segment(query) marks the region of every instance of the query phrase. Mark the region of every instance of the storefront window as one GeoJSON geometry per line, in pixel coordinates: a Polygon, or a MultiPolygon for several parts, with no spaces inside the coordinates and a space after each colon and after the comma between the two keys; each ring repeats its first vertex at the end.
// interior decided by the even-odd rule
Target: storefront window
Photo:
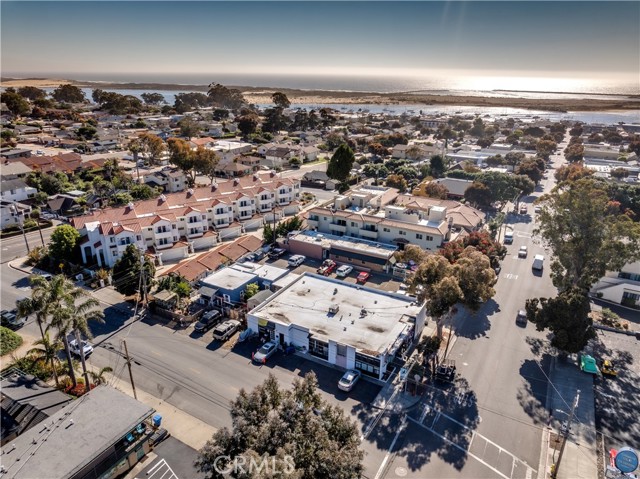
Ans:
{"type": "Polygon", "coordinates": [[[355,360],[355,368],[362,371],[363,373],[376,378],[380,378],[380,360],[360,353],[356,353],[355,360]]]}
{"type": "Polygon", "coordinates": [[[328,343],[324,342],[312,337],[309,340],[309,353],[315,356],[323,359],[328,360],[328,343]]]}

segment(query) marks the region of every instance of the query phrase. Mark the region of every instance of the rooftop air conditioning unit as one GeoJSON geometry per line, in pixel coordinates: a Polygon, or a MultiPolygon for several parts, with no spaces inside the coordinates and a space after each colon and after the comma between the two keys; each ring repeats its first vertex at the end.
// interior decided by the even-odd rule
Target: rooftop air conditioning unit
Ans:
{"type": "Polygon", "coordinates": [[[333,303],[329,306],[329,310],[328,310],[330,314],[337,314],[337,313],[339,310],[339,305],[335,303],[333,303]]]}

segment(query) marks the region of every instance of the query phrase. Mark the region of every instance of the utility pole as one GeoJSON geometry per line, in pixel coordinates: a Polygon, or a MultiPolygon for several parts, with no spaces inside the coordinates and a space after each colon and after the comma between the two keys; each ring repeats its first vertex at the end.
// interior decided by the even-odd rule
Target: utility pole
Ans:
{"type": "Polygon", "coordinates": [[[15,214],[17,218],[21,217],[22,221],[18,221],[18,224],[21,230],[25,243],[27,251],[27,253],[30,253],[30,249],[25,231],[24,226],[24,212],[20,212],[16,204],[16,202],[14,199],[12,207],[13,205],[14,214],[15,214]]]}
{"type": "Polygon", "coordinates": [[[570,431],[575,411],[579,401],[580,391],[581,390],[577,390],[576,395],[570,414],[569,418],[566,424],[566,428],[563,433],[563,437],[561,446],[557,461],[552,465],[552,469],[551,478],[556,479],[558,471],[566,444],[570,431]]]}
{"type": "Polygon", "coordinates": [[[137,401],[137,395],[133,378],[132,374],[131,363],[126,342],[127,341],[123,339],[122,341],[124,346],[125,351],[125,355],[129,373],[131,383],[134,397],[137,401]]]}
{"type": "Polygon", "coordinates": [[[141,297],[144,308],[146,303],[147,286],[147,282],[145,266],[145,257],[144,253],[140,255],[141,265],[141,280],[142,282],[141,297]]]}

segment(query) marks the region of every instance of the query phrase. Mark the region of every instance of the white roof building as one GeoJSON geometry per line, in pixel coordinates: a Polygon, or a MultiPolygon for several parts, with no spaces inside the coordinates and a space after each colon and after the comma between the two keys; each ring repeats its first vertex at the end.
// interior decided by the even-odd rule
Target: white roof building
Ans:
{"type": "Polygon", "coordinates": [[[270,298],[248,313],[247,322],[250,329],[257,331],[262,338],[274,340],[283,345],[294,345],[297,350],[345,369],[356,369],[375,379],[384,380],[389,372],[386,366],[406,347],[419,337],[425,325],[426,315],[425,305],[416,304],[412,298],[313,274],[304,273],[294,281],[277,292],[270,298]]]}

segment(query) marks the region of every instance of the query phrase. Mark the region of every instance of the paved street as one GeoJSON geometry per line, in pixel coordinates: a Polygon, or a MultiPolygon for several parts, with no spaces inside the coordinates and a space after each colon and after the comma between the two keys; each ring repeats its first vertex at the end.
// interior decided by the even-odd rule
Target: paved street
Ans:
{"type": "Polygon", "coordinates": [[[316,372],[323,393],[327,399],[342,406],[348,413],[358,409],[361,403],[368,404],[373,400],[380,388],[364,381],[350,394],[337,390],[337,383],[342,373],[295,356],[277,355],[264,366],[251,364],[251,354],[257,347],[258,343],[243,343],[230,347],[234,340],[222,345],[213,341],[210,331],[203,336],[193,333],[191,328],[184,330],[175,330],[154,322],[144,320],[133,323],[110,338],[108,333],[96,336],[94,343],[98,346],[89,361],[96,367],[111,366],[119,380],[128,382],[128,374],[124,365],[121,339],[126,338],[128,349],[134,361],[133,373],[136,387],[154,395],[195,417],[217,428],[230,426],[229,402],[236,397],[241,388],[250,389],[259,384],[272,372],[284,385],[289,385],[295,377],[300,377],[312,370],[316,372]]]}
{"type": "MultiPolygon", "coordinates": [[[[448,356],[456,361],[460,378],[457,383],[447,390],[435,385],[428,391],[418,407],[408,413],[404,428],[398,429],[401,417],[389,418],[387,423],[380,423],[364,445],[366,451],[380,457],[380,450],[387,450],[376,467],[374,461],[367,462],[367,478],[428,477],[449,478],[468,477],[533,478],[539,475],[543,427],[548,417],[547,404],[548,375],[551,359],[544,346],[547,342],[547,334],[536,331],[532,324],[523,329],[515,324],[516,315],[529,297],[553,297],[556,293],[549,276],[549,254],[534,237],[535,221],[533,201],[553,188],[555,181],[552,169],[533,194],[520,200],[528,206],[527,214],[508,213],[505,226],[515,234],[513,244],[509,245],[496,286],[496,296],[473,315],[461,310],[452,321],[457,339],[448,356]],[[542,274],[533,274],[531,266],[535,254],[545,255],[545,266],[542,274]],[[518,258],[519,247],[527,245],[527,258],[518,258]],[[395,436],[396,441],[392,443],[387,439],[395,436]]],[[[563,163],[561,143],[558,148],[559,154],[552,157],[553,168],[563,163]]]]}

